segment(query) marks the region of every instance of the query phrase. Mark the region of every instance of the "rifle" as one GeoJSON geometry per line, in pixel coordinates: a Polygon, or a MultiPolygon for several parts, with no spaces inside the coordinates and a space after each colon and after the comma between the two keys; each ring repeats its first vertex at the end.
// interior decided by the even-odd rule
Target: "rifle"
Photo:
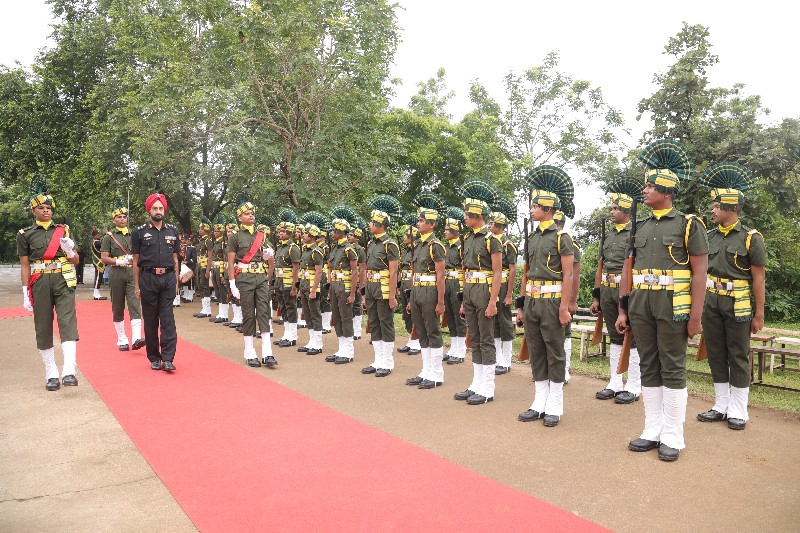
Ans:
{"type": "MultiPolygon", "coordinates": [[[[632,222],[629,243],[628,255],[625,260],[623,268],[623,278],[625,285],[625,294],[630,295],[632,288],[632,272],[636,254],[635,243],[635,238],[637,227],[636,213],[637,211],[637,202],[634,201],[631,210],[631,218],[632,222]]],[[[617,374],[622,374],[628,370],[631,345],[632,343],[632,334],[630,324],[630,320],[628,320],[624,336],[620,358],[617,370],[617,374]]]]}
{"type": "MultiPolygon", "coordinates": [[[[598,315],[591,343],[593,345],[599,344],[603,339],[602,333],[604,321],[601,309],[598,315]]],[[[599,264],[598,268],[601,274],[601,279],[604,265],[604,259],[603,250],[606,233],[606,225],[605,220],[601,220],[601,237],[599,255],[599,264]]]]}
{"type": "Polygon", "coordinates": [[[707,350],[705,340],[705,336],[701,335],[697,351],[696,357],[696,361],[699,361],[707,359],[707,350]]]}
{"type": "MultiPolygon", "coordinates": [[[[459,252],[461,261],[462,276],[466,279],[466,270],[463,258],[464,240],[464,224],[460,222],[459,225],[460,230],[459,233],[459,239],[461,248],[459,252]]],[[[465,330],[465,347],[471,350],[472,346],[471,339],[468,326],[465,330]]],[[[463,305],[463,287],[458,296],[459,306],[463,305]]],[[[465,319],[465,316],[460,314],[461,320],[465,319]]]]}
{"type": "MultiPolygon", "coordinates": [[[[406,300],[408,305],[410,306],[412,289],[414,282],[415,243],[413,230],[410,230],[411,242],[411,260],[410,264],[411,272],[411,277],[409,289],[405,289],[408,291],[406,300]]],[[[417,330],[412,321],[412,329],[410,335],[410,340],[417,340],[419,337],[417,330]]]]}
{"type": "MultiPolygon", "coordinates": [[[[520,297],[519,301],[523,302],[526,295],[527,283],[527,275],[529,267],[528,247],[529,233],[528,225],[530,220],[526,218],[524,221],[524,248],[525,260],[522,281],[521,279],[520,297]]],[[[525,338],[524,332],[518,356],[518,361],[525,361],[529,359],[529,355],[526,336],[525,338]]],[[[519,322],[516,326],[520,326],[519,322]]]]}

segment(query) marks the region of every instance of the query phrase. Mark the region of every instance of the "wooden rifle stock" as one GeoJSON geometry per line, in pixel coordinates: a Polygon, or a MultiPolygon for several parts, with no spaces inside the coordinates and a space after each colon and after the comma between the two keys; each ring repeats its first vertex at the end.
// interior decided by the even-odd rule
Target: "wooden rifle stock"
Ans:
{"type": "Polygon", "coordinates": [[[447,328],[448,326],[447,318],[446,313],[443,313],[441,316],[441,327],[443,328],[447,328]]]}
{"type": "MultiPolygon", "coordinates": [[[[632,333],[629,319],[625,333],[622,346],[622,350],[617,370],[617,374],[621,374],[628,371],[630,352],[632,340],[632,333]]],[[[625,281],[626,281],[626,294],[630,294],[632,287],[632,270],[634,257],[630,255],[626,258],[623,270],[623,272],[627,274],[625,281]]]]}
{"type": "Polygon", "coordinates": [[[591,345],[597,345],[602,341],[603,335],[602,330],[603,332],[604,319],[601,311],[598,315],[596,322],[595,327],[592,338],[591,345]]]}
{"type": "Polygon", "coordinates": [[[412,340],[416,340],[419,339],[419,335],[415,326],[412,326],[412,330],[410,335],[410,339],[412,340]]]}
{"type": "MultiPolygon", "coordinates": [[[[524,238],[525,240],[524,245],[525,261],[523,271],[523,276],[521,282],[521,286],[520,290],[521,296],[526,297],[527,285],[527,275],[529,267],[528,262],[528,225],[529,221],[525,218],[524,227],[524,238]]],[[[518,355],[518,361],[525,361],[529,359],[529,354],[526,337],[523,331],[523,336],[518,355]]]]}
{"type": "MultiPolygon", "coordinates": [[[[591,342],[592,345],[598,345],[602,340],[603,319],[602,310],[600,310],[597,319],[591,342]]],[[[598,269],[602,276],[602,274],[604,267],[604,255],[603,255],[605,236],[605,221],[601,219],[601,238],[599,252],[599,262],[598,269]]],[[[601,291],[602,284],[598,287],[601,291]]]]}
{"type": "Polygon", "coordinates": [[[696,357],[696,361],[699,361],[707,359],[707,349],[705,341],[705,336],[701,335],[697,352],[696,357]]]}

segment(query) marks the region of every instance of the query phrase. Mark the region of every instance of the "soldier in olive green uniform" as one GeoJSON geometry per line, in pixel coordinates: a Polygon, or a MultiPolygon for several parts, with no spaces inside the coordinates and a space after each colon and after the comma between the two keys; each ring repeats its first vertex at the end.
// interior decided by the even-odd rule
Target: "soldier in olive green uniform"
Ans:
{"type": "Polygon", "coordinates": [[[327,241],[327,232],[320,227],[320,235],[317,239],[317,244],[322,252],[324,262],[321,282],[320,301],[320,307],[322,318],[322,333],[327,334],[331,332],[331,320],[332,314],[329,295],[329,268],[330,247],[327,241]]]}
{"type": "Polygon", "coordinates": [[[496,356],[494,338],[494,318],[497,313],[498,300],[502,283],[502,243],[489,229],[486,220],[491,211],[488,203],[478,195],[484,186],[480,180],[471,180],[472,185],[465,184],[462,190],[466,197],[464,202],[465,222],[466,226],[462,253],[465,275],[463,296],[461,311],[465,317],[472,345],[473,379],[468,388],[453,395],[456,400],[465,401],[471,405],[477,405],[493,401],[495,390],[495,374],[496,356]]]}
{"type": "Polygon", "coordinates": [[[320,233],[320,229],[312,224],[305,224],[302,236],[304,240],[300,262],[300,292],[302,308],[309,331],[309,341],[307,345],[296,349],[300,352],[304,352],[310,355],[321,354],[323,345],[322,336],[322,317],[320,307],[322,276],[323,272],[324,254],[321,248],[317,245],[316,240],[320,233]]]}
{"type": "Polygon", "coordinates": [[[516,264],[518,252],[517,248],[505,233],[509,220],[506,214],[502,212],[495,212],[491,214],[492,220],[489,225],[489,230],[501,241],[502,267],[502,282],[499,295],[498,313],[494,318],[494,339],[496,358],[495,374],[500,375],[510,372],[512,343],[516,333],[516,328],[512,320],[511,307],[516,276],[516,264]]]}
{"type": "Polygon", "coordinates": [[[409,355],[416,355],[421,353],[421,348],[418,337],[413,339],[412,331],[415,333],[409,310],[411,283],[411,266],[413,255],[414,244],[418,238],[419,233],[417,229],[414,225],[406,225],[404,235],[403,248],[401,252],[399,281],[398,285],[400,297],[400,302],[402,317],[408,337],[405,345],[396,350],[400,353],[406,353],[409,355]]]}
{"type": "Polygon", "coordinates": [[[211,224],[204,218],[198,228],[199,240],[197,246],[197,254],[198,260],[195,269],[195,274],[194,278],[196,286],[197,295],[201,300],[201,311],[193,315],[195,318],[211,318],[211,294],[208,277],[210,271],[209,262],[209,252],[213,247],[212,240],[209,234],[211,230],[211,224]]]}
{"type": "Polygon", "coordinates": [[[214,225],[213,240],[210,250],[209,264],[212,269],[210,280],[210,284],[213,285],[218,301],[218,311],[217,316],[208,320],[214,323],[223,323],[228,322],[230,298],[226,278],[226,269],[227,259],[225,254],[226,242],[225,243],[226,231],[224,217],[220,217],[214,225]]]}
{"type": "Polygon", "coordinates": [[[77,284],[74,267],[79,260],[67,226],[56,224],[51,220],[56,201],[49,195],[43,178],[35,176],[32,183],[29,207],[35,218],[35,224],[19,231],[16,238],[17,254],[20,258],[23,307],[34,314],[37,347],[45,367],[46,390],[51,391],[59,390],[61,384],[68,386],[77,386],[76,371],[76,343],[79,338],[75,305],[75,288],[77,284]],[[55,359],[53,336],[54,309],[57,318],[64,362],[61,383],[55,359]]]}
{"type": "Polygon", "coordinates": [[[236,212],[241,225],[238,231],[230,235],[227,246],[227,268],[231,295],[242,303],[242,329],[244,344],[244,357],[249,367],[261,367],[254,345],[257,320],[262,340],[262,362],[270,368],[277,364],[272,352],[269,333],[270,299],[269,279],[274,265],[274,259],[271,248],[266,247],[266,234],[255,229],[255,207],[251,202],[241,200],[236,212]]]}
{"type": "Polygon", "coordinates": [[[702,318],[703,334],[715,390],[715,402],[711,410],[697,415],[699,421],[710,422],[728,419],[728,427],[737,430],[744,429],[749,418],[747,409],[750,380],[749,360],[750,334],[758,332],[764,325],[765,278],[766,251],[763,236],[757,231],[741,224],[738,217],[745,202],[744,191],[751,189],[754,181],[748,169],[732,161],[714,164],[708,169],[701,180],[702,184],[710,188],[713,203],[712,217],[717,226],[708,232],[709,250],[707,289],[702,318]]]}
{"type": "Polygon", "coordinates": [[[142,337],[142,318],[140,301],[136,298],[133,276],[131,246],[131,233],[128,227],[128,209],[122,206],[118,200],[117,205],[112,214],[112,220],[115,227],[104,236],[101,245],[101,260],[109,270],[109,282],[112,306],[112,319],[118,338],[117,344],[120,351],[128,351],[130,347],[128,338],[125,333],[124,312],[127,303],[131,324],[131,333],[134,340],[133,349],[137,350],[146,345],[146,341],[142,337]]]}
{"type": "MultiPolygon", "coordinates": [[[[365,302],[375,362],[361,370],[365,374],[374,373],[376,377],[387,377],[394,368],[393,354],[395,337],[394,310],[397,305],[396,292],[398,273],[399,246],[385,233],[393,218],[384,210],[373,209],[370,215],[369,229],[372,236],[367,246],[365,271],[362,275],[362,282],[365,287],[365,302]]],[[[400,206],[396,199],[387,200],[387,195],[380,195],[370,201],[370,207],[384,207],[384,203],[396,208],[393,214],[397,216],[400,206]]]]}
{"type": "Polygon", "coordinates": [[[451,345],[446,358],[448,364],[458,364],[463,362],[466,354],[466,322],[460,313],[460,307],[459,294],[463,293],[464,276],[462,259],[461,226],[464,215],[461,209],[450,207],[447,214],[460,214],[459,218],[448,216],[445,222],[444,235],[447,240],[445,244],[446,251],[445,264],[446,271],[445,292],[445,314],[451,339],[451,345]],[[452,211],[457,209],[459,213],[452,211]]]}
{"type": "MultiPolygon", "coordinates": [[[[233,313],[233,317],[231,321],[223,325],[240,330],[243,322],[243,317],[241,304],[238,298],[231,293],[229,288],[230,303],[233,313]]],[[[238,219],[231,217],[228,224],[226,226],[226,251],[227,249],[227,243],[239,230],[238,219]]],[[[227,250],[225,253],[225,265],[223,268],[223,273],[229,287],[229,283],[230,278],[227,266],[227,250]]]]}
{"type": "Polygon", "coordinates": [[[275,253],[275,290],[277,291],[279,304],[283,310],[284,332],[282,338],[274,343],[280,347],[286,347],[295,346],[297,342],[297,323],[298,319],[297,304],[297,282],[299,278],[299,273],[301,253],[300,247],[293,240],[295,227],[293,223],[284,221],[279,224],[277,230],[278,243],[275,253]]]}
{"type": "Polygon", "coordinates": [[[553,217],[563,201],[571,199],[574,191],[570,178],[562,169],[548,165],[542,165],[532,170],[526,177],[527,185],[532,188],[530,214],[531,220],[540,223],[528,238],[525,261],[528,268],[517,309],[517,321],[524,322],[525,334],[534,381],[535,395],[530,408],[518,416],[518,420],[525,422],[543,419],[546,427],[555,427],[563,414],[563,388],[565,381],[566,355],[564,351],[565,328],[571,320],[569,309],[573,287],[574,245],[569,234],[557,229],[553,217]]]}
{"type": "Polygon", "coordinates": [[[595,316],[601,312],[610,338],[609,352],[610,380],[604,389],[596,393],[596,398],[602,400],[614,399],[616,403],[627,404],[637,401],[641,393],[641,377],[638,351],[633,345],[630,350],[627,383],[623,384],[623,374],[617,372],[624,336],[616,330],[615,324],[618,316],[619,290],[624,262],[627,255],[632,224],[631,213],[635,202],[641,203],[641,180],[633,178],[620,178],[611,183],[609,190],[612,194],[611,201],[610,216],[613,227],[609,229],[602,244],[602,250],[595,277],[593,300],[590,311],[595,316]]]}
{"type": "Polygon", "coordinates": [[[419,340],[422,352],[422,370],[417,376],[406,381],[407,385],[416,385],[422,389],[430,389],[443,384],[444,378],[444,371],[442,366],[443,348],[440,318],[444,311],[445,248],[433,233],[438,219],[438,212],[432,209],[420,208],[418,214],[419,241],[415,246],[412,263],[413,276],[411,282],[410,312],[413,324],[419,334],[419,340]]]}
{"type": "Polygon", "coordinates": [[[366,250],[359,242],[364,233],[362,228],[355,227],[348,234],[348,242],[352,245],[356,252],[358,257],[357,262],[358,272],[354,274],[354,279],[358,281],[358,286],[356,292],[356,299],[353,305],[353,318],[354,340],[360,340],[362,335],[362,308],[363,304],[362,291],[365,286],[361,284],[362,274],[366,267],[366,250]]]}
{"type": "Polygon", "coordinates": [[[332,318],[338,341],[338,349],[336,353],[326,357],[325,361],[340,364],[351,363],[354,357],[352,311],[352,305],[355,300],[356,282],[352,277],[357,268],[357,253],[347,241],[346,235],[351,230],[351,226],[346,220],[337,218],[332,221],[332,234],[334,241],[330,251],[330,284],[329,291],[332,313],[332,318]]]}
{"type": "MultiPolygon", "coordinates": [[[[577,297],[579,292],[581,263],[581,250],[578,244],[573,239],[573,287],[571,293],[572,297],[568,304],[568,309],[572,317],[578,310],[577,297]]],[[[569,383],[570,377],[570,368],[572,352],[571,320],[565,328],[564,350],[565,354],[565,385],[569,383]]],[[[563,231],[565,226],[565,220],[568,215],[570,218],[574,217],[574,206],[570,200],[565,200],[562,205],[562,209],[568,202],[571,209],[570,214],[566,215],[563,210],[557,210],[554,214],[553,219],[556,225],[558,231],[563,231]]]]}
{"type": "MultiPolygon", "coordinates": [[[[688,395],[686,384],[686,358],[687,340],[701,331],[701,317],[705,296],[708,242],[703,222],[692,215],[684,215],[672,206],[681,179],[689,179],[692,165],[687,152],[678,142],[661,139],[646,147],[640,157],[648,167],[643,195],[645,204],[652,208],[652,216],[637,224],[634,242],[636,254],[632,272],[632,290],[629,296],[621,293],[620,309],[616,325],[618,331],[624,332],[628,318],[639,351],[645,419],[645,426],[641,437],[628,443],[630,451],[642,452],[657,448],[660,460],[674,461],[685,446],[684,425],[688,395]]],[[[623,286],[628,272],[623,271],[623,286]]]]}
{"type": "Polygon", "coordinates": [[[99,288],[102,285],[105,271],[105,265],[101,259],[101,253],[100,249],[103,232],[94,228],[92,231],[92,258],[95,271],[95,276],[93,292],[93,300],[107,300],[107,297],[101,295],[99,288]]]}

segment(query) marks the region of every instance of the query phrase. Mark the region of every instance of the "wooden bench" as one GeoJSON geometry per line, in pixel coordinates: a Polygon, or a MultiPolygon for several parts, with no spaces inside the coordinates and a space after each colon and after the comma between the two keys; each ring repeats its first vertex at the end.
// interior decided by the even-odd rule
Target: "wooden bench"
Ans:
{"type": "Polygon", "coordinates": [[[597,317],[582,315],[575,315],[572,319],[572,328],[573,338],[577,332],[580,342],[580,350],[579,352],[581,361],[585,362],[592,357],[606,357],[606,342],[608,334],[607,329],[603,327],[602,339],[598,346],[598,350],[590,351],[592,345],[591,341],[594,333],[597,317]]]}

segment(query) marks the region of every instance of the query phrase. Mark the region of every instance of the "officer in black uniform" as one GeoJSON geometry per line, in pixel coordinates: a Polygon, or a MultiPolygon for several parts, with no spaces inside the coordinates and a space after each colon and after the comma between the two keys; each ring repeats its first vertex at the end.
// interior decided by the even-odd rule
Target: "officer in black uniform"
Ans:
{"type": "Polygon", "coordinates": [[[145,207],[150,216],[150,222],[136,228],[132,236],[132,248],[134,271],[134,282],[136,295],[141,301],[147,352],[153,370],[161,370],[163,360],[163,369],[170,372],[175,370],[174,362],[177,340],[177,335],[172,305],[178,281],[178,253],[180,246],[179,233],[175,227],[162,221],[168,206],[167,200],[163,194],[155,193],[149,196],[145,202],[145,207]],[[159,323],[161,327],[160,343],[159,347],[159,323]]]}

